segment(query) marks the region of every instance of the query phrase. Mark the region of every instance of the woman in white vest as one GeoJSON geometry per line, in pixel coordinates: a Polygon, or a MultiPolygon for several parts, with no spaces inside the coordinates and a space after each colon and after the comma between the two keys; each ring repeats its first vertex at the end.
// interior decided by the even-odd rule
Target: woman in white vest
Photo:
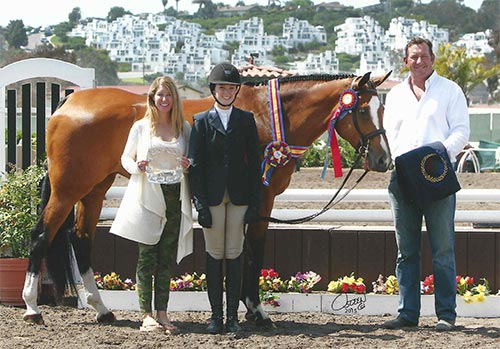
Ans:
{"type": "Polygon", "coordinates": [[[186,157],[191,129],[189,124],[184,119],[181,102],[174,81],[168,77],[159,77],[151,84],[147,98],[147,110],[143,119],[136,121],[131,128],[121,160],[122,165],[131,175],[127,189],[110,231],[119,236],[138,242],[139,255],[136,272],[137,290],[142,318],[141,331],[161,330],[171,334],[178,330],[170,321],[167,314],[171,271],[175,254],[177,263],[185,256],[192,253],[192,212],[188,182],[185,174],[190,164],[190,160],[186,157]],[[152,288],[154,276],[154,307],[157,317],[153,316],[152,307],[153,295],[152,288]]]}

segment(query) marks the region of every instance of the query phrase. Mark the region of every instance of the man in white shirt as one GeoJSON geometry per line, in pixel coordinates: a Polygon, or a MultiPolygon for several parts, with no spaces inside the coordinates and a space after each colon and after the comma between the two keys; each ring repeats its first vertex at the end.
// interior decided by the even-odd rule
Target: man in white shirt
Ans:
{"type": "MultiPolygon", "coordinates": [[[[384,124],[393,159],[410,151],[433,142],[442,142],[453,164],[457,155],[467,143],[470,131],[467,104],[464,94],[457,84],[438,75],[433,68],[435,57],[432,50],[432,44],[428,39],[412,38],[406,46],[404,62],[410,73],[409,77],[390,91],[387,96],[384,117],[384,124]]],[[[425,204],[409,201],[404,196],[396,175],[397,168],[392,174],[388,190],[393,213],[398,253],[396,263],[396,273],[400,290],[399,315],[396,319],[385,322],[382,327],[392,329],[417,326],[420,314],[421,247],[422,221],[424,216],[431,248],[435,285],[435,308],[438,319],[436,329],[442,331],[450,330],[455,327],[456,313],[456,274],[454,244],[454,219],[456,204],[455,194],[425,204]]]]}

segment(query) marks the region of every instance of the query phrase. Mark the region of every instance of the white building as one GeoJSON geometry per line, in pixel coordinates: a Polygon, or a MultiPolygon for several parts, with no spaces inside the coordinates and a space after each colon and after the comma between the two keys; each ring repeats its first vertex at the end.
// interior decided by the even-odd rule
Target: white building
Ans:
{"type": "Polygon", "coordinates": [[[330,50],[327,50],[318,54],[314,54],[310,53],[304,61],[294,62],[291,69],[302,75],[322,73],[327,74],[335,74],[339,72],[339,61],[334,51],[330,50]]]}
{"type": "Polygon", "coordinates": [[[385,35],[384,30],[374,19],[368,16],[352,18],[352,17],[347,18],[343,24],[334,27],[334,29],[337,34],[337,38],[335,50],[336,53],[344,52],[353,55],[360,55],[365,52],[369,51],[378,52],[382,52],[385,50],[384,35],[385,35]]]}
{"type": "Polygon", "coordinates": [[[475,33],[468,33],[463,35],[455,44],[457,46],[462,46],[466,48],[467,55],[472,56],[483,56],[493,51],[492,47],[488,45],[489,32],[479,32],[475,33]]]}
{"type": "Polygon", "coordinates": [[[385,34],[385,41],[386,47],[390,50],[403,50],[410,39],[414,37],[422,37],[430,40],[434,48],[437,49],[441,43],[448,43],[449,39],[449,33],[447,29],[441,29],[436,26],[438,25],[430,24],[426,21],[417,21],[413,19],[407,19],[403,17],[398,17],[391,20],[389,27],[385,34]]]}

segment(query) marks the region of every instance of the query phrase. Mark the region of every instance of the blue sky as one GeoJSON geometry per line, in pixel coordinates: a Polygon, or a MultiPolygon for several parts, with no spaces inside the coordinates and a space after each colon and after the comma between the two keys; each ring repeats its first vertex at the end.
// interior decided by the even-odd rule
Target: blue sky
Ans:
{"type": "MultiPolygon", "coordinates": [[[[9,2],[8,6],[2,6],[0,13],[0,26],[7,26],[10,20],[22,19],[25,26],[44,26],[50,24],[57,24],[68,20],[68,15],[74,7],[80,7],[83,18],[92,17],[106,17],[111,7],[120,6],[134,14],[145,13],[157,13],[163,10],[162,0],[84,0],[70,1],[52,0],[30,1],[28,5],[25,1],[17,1],[9,2]]],[[[318,3],[336,1],[343,4],[358,7],[379,3],[379,0],[313,0],[314,3],[318,3]]],[[[179,0],[178,7],[180,11],[185,10],[193,13],[198,8],[198,4],[192,4],[192,0],[179,0]]],[[[465,0],[464,4],[476,10],[479,8],[483,0],[465,0]]],[[[268,0],[242,0],[247,4],[258,3],[264,5],[268,3],[268,0]]],[[[233,5],[239,0],[213,1],[217,3],[221,2],[233,5]]],[[[175,0],[168,0],[167,7],[176,6],[175,0]]],[[[429,3],[431,0],[423,0],[422,3],[429,3]]]]}

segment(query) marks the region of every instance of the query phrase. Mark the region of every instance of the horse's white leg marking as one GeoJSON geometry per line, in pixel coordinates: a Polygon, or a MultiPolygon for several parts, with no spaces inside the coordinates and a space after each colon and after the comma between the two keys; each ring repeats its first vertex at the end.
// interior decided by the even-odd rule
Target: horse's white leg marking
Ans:
{"type": "Polygon", "coordinates": [[[91,267],[87,272],[82,275],[83,285],[84,285],[85,295],[87,303],[95,309],[98,313],[96,317],[106,314],[110,312],[107,308],[103,303],[94,278],[94,273],[91,267]]]}
{"type": "MultiPolygon", "coordinates": [[[[378,117],[378,111],[381,106],[380,100],[378,96],[375,98],[371,98],[369,105],[370,107],[370,116],[374,125],[375,125],[376,129],[380,129],[381,127],[378,117]]],[[[381,137],[381,146],[388,155],[389,153],[389,149],[388,145],[383,137],[381,137]]]]}
{"type": "Polygon", "coordinates": [[[26,274],[24,286],[22,294],[22,297],[26,305],[27,311],[26,309],[25,316],[40,314],[40,311],[37,305],[38,288],[39,276],[40,274],[35,275],[35,274],[31,272],[27,272],[26,274]]]}
{"type": "Polygon", "coordinates": [[[256,307],[253,303],[247,296],[246,298],[246,302],[245,302],[248,308],[255,314],[257,313],[261,315],[262,319],[265,320],[269,318],[269,316],[265,311],[262,306],[262,304],[258,304],[256,307]]]}

